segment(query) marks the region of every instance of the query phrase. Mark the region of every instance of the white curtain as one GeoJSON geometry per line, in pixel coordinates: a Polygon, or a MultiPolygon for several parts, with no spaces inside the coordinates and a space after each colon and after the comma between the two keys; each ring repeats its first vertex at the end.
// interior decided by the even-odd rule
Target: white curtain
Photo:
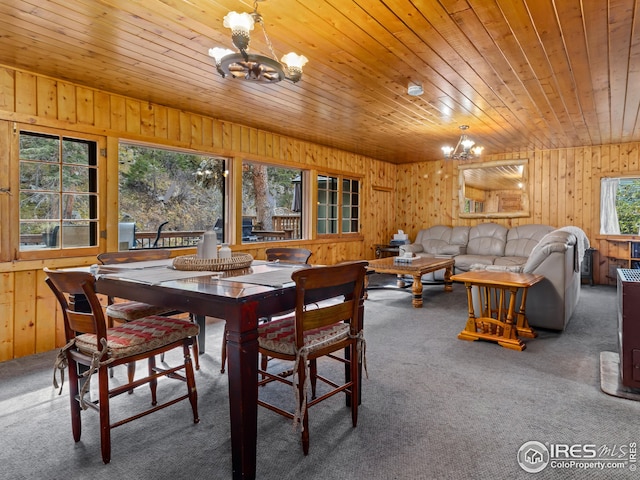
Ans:
{"type": "Polygon", "coordinates": [[[601,181],[600,225],[600,234],[620,234],[620,230],[618,217],[616,209],[616,196],[618,187],[620,182],[619,178],[602,178],[601,181]]]}

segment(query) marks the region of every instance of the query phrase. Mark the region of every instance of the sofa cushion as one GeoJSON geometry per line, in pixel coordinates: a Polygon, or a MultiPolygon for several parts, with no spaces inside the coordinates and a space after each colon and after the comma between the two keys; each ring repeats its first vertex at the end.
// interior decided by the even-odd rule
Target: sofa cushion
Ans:
{"type": "Polygon", "coordinates": [[[435,255],[449,255],[453,256],[463,254],[466,252],[466,247],[463,245],[448,245],[439,249],[435,255]]]}
{"type": "Polygon", "coordinates": [[[523,266],[526,264],[528,257],[514,256],[505,256],[503,257],[496,257],[494,261],[494,265],[501,266],[523,266]]]}
{"type": "Polygon", "coordinates": [[[529,224],[520,226],[513,227],[508,231],[504,254],[507,257],[524,257],[526,263],[526,259],[534,248],[545,235],[554,230],[554,228],[550,226],[538,224],[529,224]]]}
{"type": "Polygon", "coordinates": [[[442,249],[446,248],[449,244],[452,228],[447,226],[439,225],[426,229],[422,230],[419,232],[415,243],[421,244],[423,248],[423,252],[430,254],[438,254],[442,249]]]}
{"type": "Polygon", "coordinates": [[[469,237],[470,227],[466,226],[457,226],[452,228],[450,242],[451,246],[459,247],[459,250],[458,254],[462,254],[466,253],[467,243],[468,245],[469,237]]]}
{"type": "Polygon", "coordinates": [[[498,257],[491,255],[483,255],[464,254],[455,257],[455,271],[469,271],[472,265],[493,265],[494,262],[498,257]]]}
{"type": "Polygon", "coordinates": [[[452,255],[458,255],[465,252],[468,239],[468,235],[469,227],[453,227],[442,225],[434,225],[436,226],[421,230],[417,234],[415,242],[409,246],[400,246],[401,253],[405,252],[424,253],[420,256],[452,255]]]}
{"type": "Polygon", "coordinates": [[[467,244],[467,254],[471,255],[504,256],[508,230],[507,228],[501,225],[493,223],[483,223],[470,228],[469,234],[469,240],[467,244]]]}

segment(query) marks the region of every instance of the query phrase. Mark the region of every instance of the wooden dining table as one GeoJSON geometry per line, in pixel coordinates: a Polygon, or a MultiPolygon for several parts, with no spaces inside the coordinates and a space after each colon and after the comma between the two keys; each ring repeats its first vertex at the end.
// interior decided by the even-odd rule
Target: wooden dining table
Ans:
{"type": "Polygon", "coordinates": [[[138,269],[98,272],[95,290],[102,294],[159,305],[201,316],[210,316],[226,320],[227,332],[228,375],[232,457],[232,479],[254,479],[256,474],[256,456],[258,371],[258,319],[293,309],[295,305],[295,289],[289,275],[298,267],[290,267],[264,262],[255,262],[248,268],[220,272],[193,272],[193,277],[186,272],[175,272],[173,279],[171,272],[152,267],[146,270],[138,269]]]}

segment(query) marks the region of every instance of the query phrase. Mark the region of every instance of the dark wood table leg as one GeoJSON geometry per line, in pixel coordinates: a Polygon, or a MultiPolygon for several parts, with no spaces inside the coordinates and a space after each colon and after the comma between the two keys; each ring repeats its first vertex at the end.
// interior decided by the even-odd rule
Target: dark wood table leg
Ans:
{"type": "Polygon", "coordinates": [[[232,450],[232,472],[234,480],[254,480],[256,473],[256,455],[258,378],[257,303],[253,302],[229,307],[229,311],[225,315],[227,326],[227,342],[230,419],[232,450]]]}
{"type": "Polygon", "coordinates": [[[205,352],[206,326],[206,317],[203,315],[195,315],[196,322],[199,326],[200,330],[199,329],[198,339],[199,353],[202,354],[205,352]]]}
{"type": "Polygon", "coordinates": [[[371,271],[367,271],[364,281],[364,290],[363,295],[365,300],[368,299],[368,291],[369,279],[369,275],[370,275],[376,272],[371,271]]]}
{"type": "MultiPolygon", "coordinates": [[[[364,302],[361,300],[358,311],[359,313],[359,318],[358,320],[359,324],[358,329],[363,331],[364,319],[364,302]]],[[[359,369],[358,400],[358,405],[361,405],[362,399],[362,363],[359,363],[359,369]]],[[[349,364],[345,363],[344,367],[345,373],[345,383],[351,381],[351,375],[350,368],[349,364]]],[[[349,349],[345,348],[344,354],[346,360],[358,361],[359,359],[352,360],[349,349]]],[[[350,408],[351,402],[350,394],[345,394],[346,402],[346,406],[350,408]]]]}

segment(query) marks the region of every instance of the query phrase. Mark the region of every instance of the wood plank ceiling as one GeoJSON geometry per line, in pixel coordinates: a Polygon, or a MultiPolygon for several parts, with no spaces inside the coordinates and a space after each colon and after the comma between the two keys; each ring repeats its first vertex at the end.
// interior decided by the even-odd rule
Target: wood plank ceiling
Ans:
{"type": "MultiPolygon", "coordinates": [[[[442,159],[441,145],[457,143],[460,124],[470,125],[468,133],[489,154],[517,152],[533,148],[552,148],[640,141],[640,33],[638,29],[639,0],[268,0],[257,3],[277,56],[292,50],[309,58],[300,83],[261,84],[217,76],[207,49],[213,46],[231,47],[230,31],[223,27],[223,18],[230,10],[251,12],[254,3],[238,0],[15,0],[0,2],[0,64],[29,71],[354,152],[395,163],[442,159]],[[424,94],[416,97],[407,95],[408,82],[422,83],[424,94]]],[[[252,35],[250,51],[270,55],[259,25],[252,35]]]]}

